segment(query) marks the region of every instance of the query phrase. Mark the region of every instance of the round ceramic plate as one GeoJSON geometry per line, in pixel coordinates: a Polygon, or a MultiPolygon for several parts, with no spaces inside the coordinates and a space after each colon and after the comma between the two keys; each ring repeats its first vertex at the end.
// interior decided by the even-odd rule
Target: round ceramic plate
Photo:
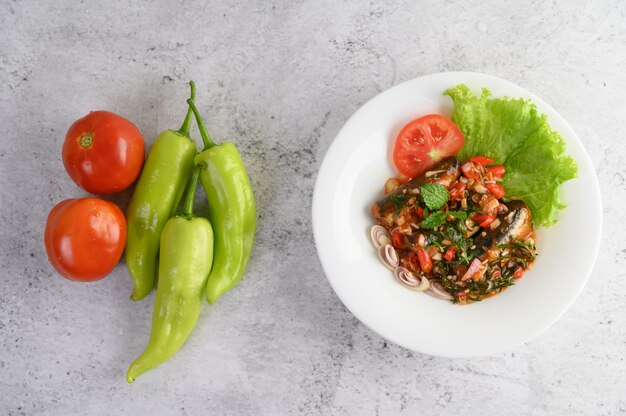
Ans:
{"type": "Polygon", "coordinates": [[[318,174],[313,201],[313,227],[317,251],[326,275],[335,292],[347,308],[364,324],[387,340],[412,350],[437,356],[464,357],[487,355],[507,350],[528,341],[545,330],[563,314],[581,292],[587,282],[597,255],[601,233],[601,206],[598,182],[588,155],[578,137],[562,117],[542,100],[517,85],[490,75],[475,73],[458,72],[428,75],[398,85],[376,96],[358,110],[343,127],[328,150],[318,174]],[[370,240],[369,231],[374,222],[369,211],[372,203],[381,198],[385,180],[396,175],[391,156],[393,144],[400,129],[410,120],[429,113],[437,113],[450,117],[453,103],[442,91],[463,82],[479,95],[481,87],[487,87],[495,97],[505,96],[530,98],[542,113],[547,114],[551,126],[562,135],[567,145],[567,151],[579,166],[578,178],[562,185],[562,195],[568,207],[560,213],[558,224],[550,228],[537,230],[538,257],[532,269],[512,287],[495,297],[466,306],[460,306],[403,288],[379,260],[370,240]]]}

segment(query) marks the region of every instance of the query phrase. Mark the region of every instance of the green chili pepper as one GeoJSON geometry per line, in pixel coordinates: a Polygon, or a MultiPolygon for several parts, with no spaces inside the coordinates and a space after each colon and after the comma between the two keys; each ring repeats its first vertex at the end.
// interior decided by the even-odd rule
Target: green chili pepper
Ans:
{"type": "MultiPolygon", "coordinates": [[[[195,142],[189,138],[189,130],[191,119],[190,107],[181,128],[177,131],[167,130],[160,133],[154,143],[148,155],[140,177],[129,204],[127,212],[127,240],[125,252],[125,259],[134,287],[131,300],[140,300],[148,294],[154,286],[157,256],[161,232],[166,222],[173,214],[181,199],[184,188],[192,173],[194,165],[193,160],[197,152],[195,142]]],[[[192,85],[191,97],[195,97],[195,89],[192,85]]]]}
{"type": "Polygon", "coordinates": [[[216,146],[211,139],[192,98],[187,101],[194,114],[204,143],[204,150],[195,157],[195,164],[202,167],[200,178],[207,195],[209,218],[215,230],[215,255],[213,267],[207,283],[206,293],[208,302],[213,303],[223,294],[237,285],[243,275],[251,253],[256,226],[256,214],[254,197],[245,168],[239,153],[233,144],[226,142],[216,146]]]}
{"type": "Polygon", "coordinates": [[[148,345],[144,353],[131,364],[125,377],[129,383],[134,381],[138,376],[168,360],[180,349],[190,334],[196,323],[203,303],[203,294],[213,261],[213,231],[210,223],[207,219],[193,216],[193,203],[200,170],[196,167],[188,187],[182,215],[171,218],[166,224],[161,233],[158,282],[152,320],[152,329],[148,345]]]}

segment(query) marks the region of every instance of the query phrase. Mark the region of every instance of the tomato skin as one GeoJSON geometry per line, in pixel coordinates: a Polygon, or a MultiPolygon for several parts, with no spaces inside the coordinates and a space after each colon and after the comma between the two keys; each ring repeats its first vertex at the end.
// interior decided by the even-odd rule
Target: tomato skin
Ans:
{"type": "Polygon", "coordinates": [[[455,257],[456,251],[453,247],[451,247],[447,249],[443,257],[444,257],[445,260],[450,261],[455,257]]]}
{"type": "Polygon", "coordinates": [[[496,165],[492,166],[486,167],[486,170],[490,172],[495,177],[502,177],[506,171],[506,168],[502,165],[496,165]]]}
{"type": "Polygon", "coordinates": [[[418,273],[420,269],[419,260],[417,254],[413,253],[412,253],[407,256],[406,261],[411,271],[418,273]]]}
{"type": "Polygon", "coordinates": [[[487,184],[485,186],[494,197],[498,199],[502,198],[505,194],[504,190],[500,185],[496,184],[487,184]]]}
{"type": "Polygon", "coordinates": [[[475,157],[471,157],[470,160],[475,163],[483,166],[492,164],[496,160],[487,157],[481,156],[473,156],[475,157]]]}
{"type": "Polygon", "coordinates": [[[451,200],[459,200],[463,198],[465,190],[466,190],[466,184],[461,182],[457,182],[449,191],[451,200]]]}
{"type": "Polygon", "coordinates": [[[480,175],[476,170],[472,162],[465,162],[461,167],[461,169],[464,175],[465,176],[470,179],[477,179],[481,176],[480,175]]]}
{"type": "Polygon", "coordinates": [[[391,234],[392,240],[392,246],[397,249],[402,249],[403,247],[403,241],[404,237],[403,234],[396,230],[393,230],[391,234]]]}
{"type": "Polygon", "coordinates": [[[140,132],[132,122],[114,113],[106,111],[94,111],[77,121],[68,129],[62,151],[62,157],[66,171],[75,183],[86,191],[96,194],[110,194],[122,191],[130,186],[137,178],[141,170],[144,159],[144,140],[140,132]]]}
{"type": "Polygon", "coordinates": [[[478,214],[473,217],[473,221],[477,223],[482,227],[485,228],[489,226],[496,218],[496,216],[492,215],[484,215],[478,214]]]}
{"type": "Polygon", "coordinates": [[[45,245],[49,261],[58,273],[67,279],[81,281],[93,281],[101,279],[110,273],[118,263],[123,252],[126,240],[126,222],[123,212],[114,203],[95,198],[66,199],[53,207],[48,216],[44,237],[45,245]]]}
{"type": "Polygon", "coordinates": [[[399,172],[404,175],[413,178],[422,174],[445,158],[456,155],[464,145],[464,136],[460,129],[449,119],[437,114],[430,114],[411,121],[403,127],[396,139],[393,154],[394,163],[399,172]]]}
{"type": "Polygon", "coordinates": [[[419,262],[422,269],[424,273],[428,273],[432,270],[433,266],[431,257],[427,252],[423,250],[419,250],[417,253],[419,262]]]}

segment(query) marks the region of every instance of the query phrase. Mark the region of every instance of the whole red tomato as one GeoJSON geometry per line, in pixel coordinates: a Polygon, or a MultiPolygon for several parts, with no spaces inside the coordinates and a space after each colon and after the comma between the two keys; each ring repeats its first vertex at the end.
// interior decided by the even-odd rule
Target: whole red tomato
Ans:
{"type": "Polygon", "coordinates": [[[46,249],[49,261],[59,274],[71,280],[86,281],[93,281],[101,279],[111,272],[120,260],[126,241],[126,223],[124,215],[118,206],[113,203],[96,198],[66,199],[53,207],[48,216],[44,237],[46,249]]]}
{"type": "Polygon", "coordinates": [[[94,111],[76,121],[68,130],[63,147],[62,153],[65,169],[76,184],[87,191],[96,194],[109,194],[119,192],[130,186],[138,176],[142,167],[144,159],[144,141],[142,135],[134,124],[128,120],[114,113],[106,111],[94,111]]]}

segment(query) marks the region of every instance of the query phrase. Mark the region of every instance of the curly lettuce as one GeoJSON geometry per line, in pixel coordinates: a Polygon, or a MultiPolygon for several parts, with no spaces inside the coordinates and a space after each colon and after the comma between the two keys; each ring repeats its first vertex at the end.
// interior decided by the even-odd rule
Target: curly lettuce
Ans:
{"type": "Polygon", "coordinates": [[[506,166],[506,173],[503,178],[503,186],[507,193],[507,198],[523,200],[530,208],[535,226],[548,227],[556,223],[559,211],[566,207],[560,196],[560,184],[577,177],[577,166],[573,159],[566,154],[566,146],[561,136],[550,127],[545,114],[540,114],[534,104],[528,99],[490,98],[490,91],[483,87],[481,96],[475,96],[466,85],[461,84],[446,90],[444,94],[450,96],[454,103],[452,119],[465,134],[465,145],[457,157],[462,161],[477,155],[487,156],[506,166]]]}

